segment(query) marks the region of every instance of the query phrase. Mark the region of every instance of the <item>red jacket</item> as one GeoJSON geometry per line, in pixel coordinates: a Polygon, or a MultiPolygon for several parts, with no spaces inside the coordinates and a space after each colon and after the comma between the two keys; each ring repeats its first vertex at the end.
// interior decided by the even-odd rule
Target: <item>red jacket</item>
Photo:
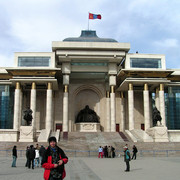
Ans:
{"type": "MultiPolygon", "coordinates": [[[[44,178],[45,180],[49,180],[50,173],[51,169],[55,168],[54,167],[54,164],[52,164],[52,157],[50,151],[50,147],[48,147],[43,156],[42,163],[42,167],[45,168],[44,174],[44,178]]],[[[62,160],[63,160],[63,164],[60,167],[60,173],[62,173],[62,178],[63,180],[66,175],[65,169],[64,167],[64,163],[65,165],[68,161],[68,157],[65,154],[63,150],[57,146],[55,147],[57,147],[57,151],[59,155],[61,161],[62,160]]]]}

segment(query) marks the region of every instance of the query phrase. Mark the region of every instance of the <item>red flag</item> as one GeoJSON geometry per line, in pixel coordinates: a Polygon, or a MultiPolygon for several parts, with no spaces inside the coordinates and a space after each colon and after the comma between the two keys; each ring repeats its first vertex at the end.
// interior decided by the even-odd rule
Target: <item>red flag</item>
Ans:
{"type": "Polygon", "coordinates": [[[95,14],[89,13],[89,19],[101,19],[101,15],[99,14],[95,14]]]}

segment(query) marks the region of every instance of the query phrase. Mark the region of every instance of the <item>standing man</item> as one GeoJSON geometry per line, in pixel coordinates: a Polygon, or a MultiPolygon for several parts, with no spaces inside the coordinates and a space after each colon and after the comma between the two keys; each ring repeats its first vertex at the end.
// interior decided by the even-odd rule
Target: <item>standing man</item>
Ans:
{"type": "Polygon", "coordinates": [[[50,137],[49,140],[49,146],[45,152],[43,156],[42,163],[42,167],[45,169],[44,174],[44,179],[47,180],[63,180],[66,175],[65,169],[64,165],[68,162],[68,158],[65,154],[63,150],[57,146],[57,142],[55,137],[50,137]]]}
{"type": "Polygon", "coordinates": [[[125,146],[124,149],[124,160],[126,163],[126,168],[125,172],[129,172],[130,170],[130,166],[129,161],[131,160],[130,151],[129,151],[127,146],[125,146]]]}
{"type": "Polygon", "coordinates": [[[132,160],[134,158],[136,161],[136,155],[138,151],[136,146],[134,144],[133,149],[133,153],[132,160]]]}
{"type": "Polygon", "coordinates": [[[17,155],[17,150],[15,145],[12,150],[12,154],[13,158],[12,167],[16,167],[16,163],[17,155]]]}
{"type": "Polygon", "coordinates": [[[27,154],[28,158],[28,162],[29,162],[28,168],[30,169],[31,165],[32,162],[32,169],[34,169],[34,164],[35,154],[35,150],[32,144],[29,149],[27,154]]]}
{"type": "Polygon", "coordinates": [[[102,159],[103,157],[103,148],[100,146],[98,150],[99,152],[98,158],[100,158],[100,155],[102,159]]]}
{"type": "Polygon", "coordinates": [[[41,166],[42,162],[43,155],[46,150],[44,146],[42,144],[39,151],[40,159],[40,164],[41,166]]]}

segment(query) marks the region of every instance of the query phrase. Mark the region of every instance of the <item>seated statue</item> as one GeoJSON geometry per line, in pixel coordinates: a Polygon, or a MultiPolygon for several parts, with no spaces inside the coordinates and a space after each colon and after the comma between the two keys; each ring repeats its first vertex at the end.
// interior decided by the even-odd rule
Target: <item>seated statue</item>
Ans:
{"type": "Polygon", "coordinates": [[[153,122],[153,126],[156,126],[158,121],[159,121],[161,125],[161,121],[162,119],[160,113],[156,107],[153,109],[153,116],[152,114],[153,122]]]}
{"type": "Polygon", "coordinates": [[[75,123],[88,122],[90,122],[99,123],[99,119],[97,115],[94,110],[90,109],[88,105],[86,105],[85,108],[80,111],[77,116],[75,123]]]}
{"type": "Polygon", "coordinates": [[[26,122],[27,126],[30,126],[32,123],[32,118],[33,120],[32,114],[33,112],[30,108],[29,106],[24,112],[24,119],[26,122]]]}

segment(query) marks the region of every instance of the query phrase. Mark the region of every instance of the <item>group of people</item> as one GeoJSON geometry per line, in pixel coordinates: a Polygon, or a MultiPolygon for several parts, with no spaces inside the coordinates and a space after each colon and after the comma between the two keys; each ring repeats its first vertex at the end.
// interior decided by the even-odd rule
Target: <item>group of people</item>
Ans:
{"type": "Polygon", "coordinates": [[[102,157],[109,158],[114,158],[116,156],[115,153],[115,148],[112,146],[106,146],[102,147],[100,146],[98,150],[99,153],[98,158],[101,158],[99,157],[104,158],[102,157]]]}
{"type": "MultiPolygon", "coordinates": [[[[47,180],[63,180],[66,175],[65,169],[65,165],[68,161],[68,157],[67,157],[62,149],[57,146],[57,141],[55,137],[50,137],[48,141],[49,141],[49,145],[47,149],[46,150],[42,144],[40,148],[38,144],[37,143],[35,148],[32,144],[30,147],[27,147],[26,154],[27,161],[26,162],[25,166],[29,168],[33,167],[31,168],[34,169],[34,165],[35,166],[39,167],[40,165],[45,169],[44,174],[44,179],[47,180]]],[[[18,147],[14,146],[12,152],[13,158],[12,167],[16,167],[17,152],[17,148],[18,147]]]]}
{"type": "Polygon", "coordinates": [[[31,147],[27,146],[26,153],[26,158],[27,160],[25,166],[29,168],[30,170],[32,164],[32,169],[34,169],[34,167],[38,167],[40,166],[42,161],[43,155],[46,149],[45,148],[42,144],[40,148],[38,144],[37,143],[35,149],[33,145],[29,146],[31,147]]]}

